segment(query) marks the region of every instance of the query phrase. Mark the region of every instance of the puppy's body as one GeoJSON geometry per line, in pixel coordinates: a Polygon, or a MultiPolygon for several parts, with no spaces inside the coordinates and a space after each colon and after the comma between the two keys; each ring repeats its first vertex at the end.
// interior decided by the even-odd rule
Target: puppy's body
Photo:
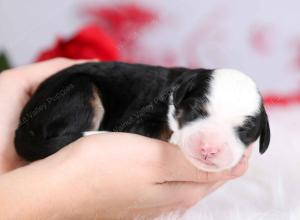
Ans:
{"type": "MultiPolygon", "coordinates": [[[[135,133],[172,142],[179,145],[191,162],[203,169],[214,171],[224,169],[236,164],[246,146],[255,141],[264,131],[268,132],[268,128],[262,128],[267,122],[267,118],[261,102],[261,98],[253,82],[245,76],[232,70],[224,70],[222,74],[214,70],[178,68],[168,68],[137,64],[130,64],[115,62],[91,63],[74,66],[60,72],[42,83],[22,112],[20,125],[16,132],[15,142],[17,151],[21,156],[30,161],[40,159],[53,154],[61,148],[82,136],[85,131],[114,131],[135,133]],[[247,88],[239,90],[242,95],[238,95],[229,87],[233,85],[247,88]],[[224,136],[221,141],[211,141],[213,136],[224,132],[224,136]],[[215,128],[218,132],[214,132],[214,125],[219,126],[221,122],[229,125],[222,128],[215,128]],[[212,158],[215,154],[219,154],[220,160],[226,160],[224,164],[212,158]],[[240,97],[248,100],[234,100],[240,97]],[[186,141],[196,139],[192,144],[186,141]],[[251,131],[244,126],[248,127],[252,123],[251,131]],[[236,84],[230,81],[237,80],[236,84]],[[237,145],[230,147],[226,145],[237,145]],[[209,124],[213,124],[209,129],[209,124]]],[[[269,137],[267,133],[261,144],[261,152],[264,152],[268,144],[269,137]]]]}

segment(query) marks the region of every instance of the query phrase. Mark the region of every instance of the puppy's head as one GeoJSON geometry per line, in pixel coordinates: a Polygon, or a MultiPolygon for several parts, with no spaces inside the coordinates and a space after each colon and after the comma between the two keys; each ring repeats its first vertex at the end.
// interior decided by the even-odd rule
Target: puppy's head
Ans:
{"type": "Polygon", "coordinates": [[[263,105],[261,96],[254,82],[247,76],[238,71],[230,69],[204,70],[199,69],[184,75],[170,98],[168,118],[170,127],[173,132],[170,141],[175,144],[179,145],[181,149],[189,160],[191,162],[200,169],[208,171],[219,171],[230,168],[237,164],[243,155],[248,146],[260,137],[260,153],[264,153],[267,149],[270,141],[270,134],[268,118],[263,105]]]}

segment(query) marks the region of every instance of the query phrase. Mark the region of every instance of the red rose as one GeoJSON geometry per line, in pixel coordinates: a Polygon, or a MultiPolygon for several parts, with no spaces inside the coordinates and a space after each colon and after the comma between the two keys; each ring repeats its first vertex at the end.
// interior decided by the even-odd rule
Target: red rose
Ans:
{"type": "Polygon", "coordinates": [[[119,53],[117,43],[106,33],[98,26],[94,25],[87,25],[80,30],[75,36],[70,39],[64,39],[58,38],[53,48],[44,51],[38,56],[37,61],[41,61],[57,57],[64,57],[74,59],[97,59],[105,61],[114,60],[119,60],[119,53]]]}
{"type": "Polygon", "coordinates": [[[159,17],[157,13],[148,8],[142,7],[133,3],[128,4],[120,4],[116,6],[98,6],[93,5],[92,7],[89,6],[81,10],[82,13],[92,19],[92,22],[97,23],[99,26],[104,27],[107,32],[115,39],[122,44],[121,56],[123,61],[134,62],[141,59],[141,53],[144,59],[148,59],[148,63],[151,58],[147,55],[147,51],[144,51],[140,38],[143,32],[147,30],[146,28],[153,24],[157,24],[159,17]]]}

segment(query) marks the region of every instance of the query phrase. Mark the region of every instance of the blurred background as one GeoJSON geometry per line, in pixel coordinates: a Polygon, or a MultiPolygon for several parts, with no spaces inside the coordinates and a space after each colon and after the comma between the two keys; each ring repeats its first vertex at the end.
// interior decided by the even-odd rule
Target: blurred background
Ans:
{"type": "Polygon", "coordinates": [[[75,59],[90,58],[97,58],[104,61],[115,60],[161,65],[212,68],[236,68],[252,76],[263,93],[269,116],[272,136],[270,148],[263,157],[254,150],[250,168],[245,176],[227,184],[187,213],[185,219],[194,219],[217,220],[221,219],[236,220],[245,219],[300,220],[300,193],[299,189],[300,177],[300,134],[300,0],[253,0],[249,1],[233,0],[110,0],[53,0],[49,1],[31,0],[0,0],[0,69],[17,66],[61,56],[75,59]]]}
{"type": "Polygon", "coordinates": [[[277,92],[282,94],[288,94],[298,91],[300,87],[300,2],[296,0],[253,0],[249,1],[231,0],[213,0],[207,1],[191,0],[187,1],[179,0],[68,0],[61,1],[57,0],[46,1],[30,0],[23,2],[15,0],[0,0],[0,51],[5,52],[10,62],[14,66],[30,63],[37,60],[43,51],[59,47],[63,52],[51,55],[70,56],[76,58],[95,56],[112,60],[116,59],[127,61],[172,66],[176,65],[211,68],[222,67],[237,68],[252,76],[257,82],[262,91],[266,93],[277,92]],[[92,43],[100,40],[88,38],[89,44],[83,38],[69,44],[76,45],[71,48],[64,48],[66,43],[85,27],[92,24],[97,26],[101,33],[97,33],[103,41],[98,50],[92,47],[102,42],[92,43]]]}

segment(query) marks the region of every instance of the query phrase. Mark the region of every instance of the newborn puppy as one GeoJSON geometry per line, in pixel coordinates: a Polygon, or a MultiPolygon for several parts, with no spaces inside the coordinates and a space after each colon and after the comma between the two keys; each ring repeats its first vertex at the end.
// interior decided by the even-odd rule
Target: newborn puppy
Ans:
{"type": "Polygon", "coordinates": [[[203,69],[169,68],[137,64],[129,64],[117,62],[97,62],[72,66],[52,76],[42,83],[25,107],[22,112],[19,126],[16,131],[15,142],[17,153],[25,159],[31,161],[40,159],[49,156],[68,144],[83,136],[103,131],[113,131],[134,133],[171,142],[178,145],[188,160],[198,168],[207,171],[219,171],[230,168],[237,164],[247,147],[260,138],[260,153],[264,153],[268,148],[270,137],[268,118],[263,105],[261,96],[254,82],[247,76],[238,71],[230,69],[221,69],[211,70],[203,69]]]}

